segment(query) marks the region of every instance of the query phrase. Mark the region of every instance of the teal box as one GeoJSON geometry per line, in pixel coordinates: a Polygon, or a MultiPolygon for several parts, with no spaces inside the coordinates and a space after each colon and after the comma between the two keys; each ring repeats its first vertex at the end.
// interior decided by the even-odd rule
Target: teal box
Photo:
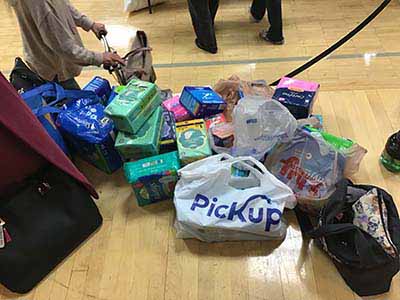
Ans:
{"type": "Polygon", "coordinates": [[[118,130],[133,134],[137,133],[144,123],[161,103],[161,97],[155,84],[134,79],[129,82],[125,89],[123,89],[105,109],[105,113],[113,120],[115,125],[118,130]]]}
{"type": "Polygon", "coordinates": [[[160,147],[160,136],[163,122],[162,109],[160,105],[135,135],[132,135],[121,131],[119,132],[115,143],[115,147],[123,158],[126,160],[133,159],[138,159],[151,156],[158,155],[160,147]]]}
{"type": "Polygon", "coordinates": [[[177,151],[147,158],[134,162],[128,162],[124,164],[124,170],[126,179],[132,186],[139,206],[143,206],[162,201],[172,199],[173,197],[175,186],[178,179],[178,170],[180,169],[180,165],[177,151]]]}

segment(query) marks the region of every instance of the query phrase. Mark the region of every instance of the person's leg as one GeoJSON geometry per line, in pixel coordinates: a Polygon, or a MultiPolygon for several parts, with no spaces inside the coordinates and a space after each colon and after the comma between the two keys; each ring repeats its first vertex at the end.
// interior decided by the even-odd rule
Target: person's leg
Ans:
{"type": "Polygon", "coordinates": [[[197,37],[196,41],[196,45],[200,48],[211,53],[217,53],[217,45],[213,23],[209,6],[209,0],[188,0],[189,10],[192,19],[192,23],[197,37]]]}
{"type": "Polygon", "coordinates": [[[218,10],[219,4],[219,0],[209,0],[209,8],[211,16],[212,22],[214,25],[215,18],[218,10]]]}
{"type": "Polygon", "coordinates": [[[58,83],[65,89],[68,90],[79,90],[81,89],[79,85],[74,78],[72,78],[65,81],[61,82],[58,83]]]}
{"type": "Polygon", "coordinates": [[[266,37],[272,42],[282,42],[284,39],[282,26],[283,28],[282,21],[282,11],[281,0],[266,0],[268,13],[268,17],[270,25],[270,27],[267,33],[266,37]]]}
{"type": "Polygon", "coordinates": [[[253,0],[252,4],[250,8],[250,12],[253,18],[258,21],[261,21],[265,15],[267,6],[267,0],[253,0]]]}

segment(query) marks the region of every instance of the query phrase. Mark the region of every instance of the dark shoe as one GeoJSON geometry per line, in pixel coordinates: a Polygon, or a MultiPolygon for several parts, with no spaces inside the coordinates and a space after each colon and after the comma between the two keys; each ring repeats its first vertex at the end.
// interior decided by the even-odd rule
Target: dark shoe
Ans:
{"type": "Polygon", "coordinates": [[[266,41],[275,45],[282,45],[286,42],[285,41],[283,37],[281,40],[273,40],[268,37],[268,31],[266,30],[262,30],[259,34],[260,38],[261,38],[266,41]]]}
{"type": "Polygon", "coordinates": [[[198,40],[197,38],[195,41],[196,46],[201,49],[212,54],[216,54],[218,50],[218,48],[216,47],[207,47],[201,44],[198,40]]]}

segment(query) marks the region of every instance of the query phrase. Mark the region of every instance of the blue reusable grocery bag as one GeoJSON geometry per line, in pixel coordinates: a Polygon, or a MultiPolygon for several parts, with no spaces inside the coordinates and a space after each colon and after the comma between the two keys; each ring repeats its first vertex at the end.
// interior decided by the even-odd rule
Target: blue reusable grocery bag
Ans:
{"type": "Polygon", "coordinates": [[[71,90],[65,90],[59,85],[55,83],[48,83],[23,93],[21,96],[25,102],[31,109],[46,130],[50,137],[55,141],[65,154],[68,154],[68,150],[63,138],[55,125],[51,114],[55,114],[61,112],[55,105],[64,100],[69,101],[82,98],[89,99],[93,102],[98,102],[99,100],[95,93],[91,91],[71,90]]]}
{"type": "Polygon", "coordinates": [[[80,99],[64,105],[63,110],[58,116],[56,122],[57,126],[68,140],[71,145],[82,158],[104,172],[111,173],[118,169],[122,166],[122,160],[118,153],[114,147],[114,122],[104,114],[104,106],[98,103],[93,104],[90,99],[80,99]]]}

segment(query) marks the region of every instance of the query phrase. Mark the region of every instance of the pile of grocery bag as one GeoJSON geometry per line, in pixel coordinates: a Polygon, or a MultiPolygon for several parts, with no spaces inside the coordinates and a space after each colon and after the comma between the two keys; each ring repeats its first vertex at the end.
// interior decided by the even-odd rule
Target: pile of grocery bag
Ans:
{"type": "Polygon", "coordinates": [[[71,151],[104,172],[111,173],[123,166],[126,179],[132,187],[139,207],[165,200],[173,200],[176,211],[175,226],[178,238],[195,238],[208,242],[235,240],[257,240],[284,239],[286,234],[285,209],[294,209],[304,237],[312,238],[328,253],[347,284],[361,296],[383,293],[390,288],[391,279],[399,271],[400,224],[398,214],[392,198],[387,192],[375,186],[354,184],[348,178],[356,173],[367,151],[354,141],[328,133],[323,128],[323,116],[313,114],[313,107],[318,98],[319,84],[283,77],[274,91],[263,81],[243,81],[235,75],[227,80],[221,80],[213,87],[185,86],[180,94],[160,90],[155,84],[134,79],[125,86],[111,88],[107,80],[96,77],[84,87],[81,95],[50,93],[42,95],[49,104],[37,104],[30,107],[39,116],[54,123],[71,151]]]}

